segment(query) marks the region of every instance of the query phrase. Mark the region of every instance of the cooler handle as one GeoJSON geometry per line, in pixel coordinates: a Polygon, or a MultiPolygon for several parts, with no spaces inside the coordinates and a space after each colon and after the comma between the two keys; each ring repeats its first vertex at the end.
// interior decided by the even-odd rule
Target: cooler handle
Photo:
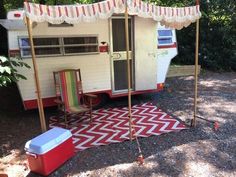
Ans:
{"type": "Polygon", "coordinates": [[[35,158],[36,160],[37,156],[37,155],[29,152],[26,152],[26,154],[35,158]]]}

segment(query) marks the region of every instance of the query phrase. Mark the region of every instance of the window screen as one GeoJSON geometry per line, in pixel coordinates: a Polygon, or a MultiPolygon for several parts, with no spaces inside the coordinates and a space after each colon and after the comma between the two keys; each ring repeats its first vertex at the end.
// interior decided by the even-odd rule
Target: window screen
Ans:
{"type": "MultiPolygon", "coordinates": [[[[80,36],[60,37],[34,37],[33,39],[35,50],[35,55],[38,56],[57,56],[68,55],[83,54],[87,54],[98,53],[98,37],[94,35],[95,36],[80,36]]],[[[27,37],[20,37],[19,40],[21,55],[23,57],[29,57],[31,56],[31,52],[29,40],[27,37]]]]}
{"type": "Polygon", "coordinates": [[[64,47],[64,51],[67,56],[67,54],[86,53],[94,53],[98,52],[98,38],[95,36],[87,37],[64,37],[63,39],[64,47]]]}
{"type": "Polygon", "coordinates": [[[172,36],[173,38],[172,30],[158,30],[158,46],[162,46],[171,45],[173,44],[173,41],[172,36]]]}
{"type": "Polygon", "coordinates": [[[158,36],[161,36],[159,37],[164,36],[172,36],[172,30],[158,30],[158,36]]]}
{"type": "Polygon", "coordinates": [[[172,38],[160,38],[159,37],[158,42],[159,45],[168,44],[172,44],[172,38]]]}

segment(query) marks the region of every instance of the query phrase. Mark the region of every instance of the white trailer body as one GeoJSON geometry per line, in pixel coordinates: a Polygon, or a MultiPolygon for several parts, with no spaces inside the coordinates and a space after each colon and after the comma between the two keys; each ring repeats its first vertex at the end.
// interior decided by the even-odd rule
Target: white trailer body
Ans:
{"type": "MultiPolygon", "coordinates": [[[[127,76],[126,55],[124,27],[124,16],[114,16],[107,20],[100,20],[93,23],[82,23],[74,25],[65,24],[59,25],[51,25],[47,23],[33,23],[33,35],[42,96],[44,106],[54,106],[55,92],[53,77],[53,71],[65,69],[75,69],[80,68],[83,82],[83,89],[85,93],[93,93],[99,95],[106,94],[113,98],[127,95],[127,76]]],[[[158,91],[162,90],[170,63],[171,59],[177,55],[177,48],[175,31],[159,26],[156,22],[151,19],[146,19],[135,16],[130,16],[129,20],[130,44],[130,53],[129,58],[131,63],[132,79],[132,94],[139,94],[158,91]]],[[[23,11],[9,11],[7,20],[1,20],[0,22],[4,27],[8,29],[8,38],[9,56],[14,56],[19,55],[23,58],[24,62],[31,66],[31,69],[21,68],[19,72],[28,78],[25,80],[19,80],[18,85],[25,109],[30,109],[37,108],[35,89],[34,73],[30,53],[30,47],[28,39],[28,33],[23,21],[23,11]]],[[[100,96],[95,104],[100,102],[100,96]]]]}

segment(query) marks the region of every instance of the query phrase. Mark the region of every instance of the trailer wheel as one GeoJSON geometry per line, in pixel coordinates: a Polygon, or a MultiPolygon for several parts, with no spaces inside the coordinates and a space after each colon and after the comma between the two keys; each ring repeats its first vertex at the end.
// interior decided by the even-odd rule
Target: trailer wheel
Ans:
{"type": "MultiPolygon", "coordinates": [[[[106,103],[108,99],[108,98],[107,94],[96,94],[97,96],[97,98],[92,99],[92,101],[93,109],[97,109],[103,107],[106,103]]],[[[87,97],[85,97],[84,100],[85,104],[87,105],[91,104],[89,102],[89,98],[87,97]]]]}

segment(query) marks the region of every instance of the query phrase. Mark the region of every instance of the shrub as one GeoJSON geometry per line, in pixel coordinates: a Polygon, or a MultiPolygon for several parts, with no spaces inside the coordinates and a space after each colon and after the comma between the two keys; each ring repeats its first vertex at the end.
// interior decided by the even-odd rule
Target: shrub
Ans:
{"type": "MultiPolygon", "coordinates": [[[[201,7],[202,17],[200,20],[200,35],[199,62],[203,68],[220,71],[223,70],[232,71],[236,71],[236,13],[234,13],[236,9],[236,4],[234,0],[226,0],[224,1],[218,0],[208,2],[202,1],[201,7]]],[[[194,64],[195,44],[195,24],[192,24],[190,27],[177,31],[178,42],[179,50],[179,54],[174,61],[175,64],[194,64]]]]}
{"type": "Polygon", "coordinates": [[[17,82],[20,79],[26,79],[26,77],[18,73],[17,69],[15,68],[19,67],[23,67],[30,68],[30,66],[23,62],[22,62],[21,58],[13,58],[9,59],[3,56],[0,56],[0,87],[5,86],[13,82],[17,82]]]}

